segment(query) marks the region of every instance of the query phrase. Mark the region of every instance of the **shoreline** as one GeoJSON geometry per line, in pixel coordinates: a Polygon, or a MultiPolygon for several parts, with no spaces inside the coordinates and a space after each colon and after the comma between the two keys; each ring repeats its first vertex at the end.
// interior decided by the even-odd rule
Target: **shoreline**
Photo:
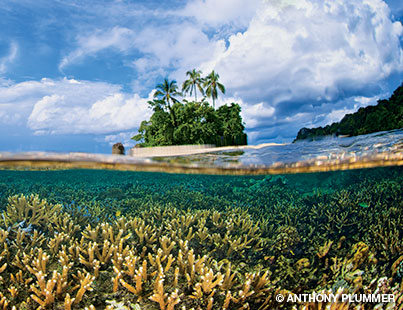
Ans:
{"type": "Polygon", "coordinates": [[[281,146],[286,145],[285,143],[281,144],[277,143],[262,143],[264,144],[252,145],[229,146],[221,147],[217,147],[209,145],[190,145],[168,146],[155,147],[133,148],[129,149],[126,156],[135,157],[157,157],[178,156],[182,156],[200,154],[213,152],[228,151],[234,151],[252,149],[259,149],[267,147],[276,146],[281,146]]]}

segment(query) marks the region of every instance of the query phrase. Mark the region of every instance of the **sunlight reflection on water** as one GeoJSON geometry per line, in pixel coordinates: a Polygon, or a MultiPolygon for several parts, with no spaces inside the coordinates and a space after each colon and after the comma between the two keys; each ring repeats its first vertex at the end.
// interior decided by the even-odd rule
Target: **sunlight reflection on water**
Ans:
{"type": "Polygon", "coordinates": [[[205,153],[200,154],[176,156],[146,157],[139,157],[82,153],[50,153],[40,152],[18,153],[0,153],[0,168],[7,169],[71,169],[78,168],[165,172],[172,173],[195,173],[218,174],[270,174],[293,173],[327,171],[388,166],[403,166],[403,129],[354,137],[328,137],[315,141],[302,141],[295,143],[268,146],[260,148],[250,147],[244,147],[224,148],[226,150],[209,152],[207,148],[205,153]]]}

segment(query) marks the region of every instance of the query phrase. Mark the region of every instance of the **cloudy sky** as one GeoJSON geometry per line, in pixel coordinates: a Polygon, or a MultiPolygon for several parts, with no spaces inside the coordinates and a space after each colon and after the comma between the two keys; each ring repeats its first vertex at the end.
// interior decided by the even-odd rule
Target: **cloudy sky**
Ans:
{"type": "Polygon", "coordinates": [[[403,82],[403,26],[403,0],[204,0],[118,0],[114,1],[94,0],[4,0],[0,7],[0,151],[80,151],[109,153],[111,143],[122,141],[126,146],[133,145],[129,138],[136,133],[141,121],[149,118],[151,111],[146,107],[155,86],[165,78],[174,79],[181,85],[187,71],[197,67],[206,74],[214,69],[227,89],[226,95],[219,98],[218,105],[235,101],[241,105],[250,144],[292,141],[299,128],[325,125],[341,119],[344,114],[353,112],[362,106],[373,104],[380,98],[388,98],[393,90],[403,82]]]}

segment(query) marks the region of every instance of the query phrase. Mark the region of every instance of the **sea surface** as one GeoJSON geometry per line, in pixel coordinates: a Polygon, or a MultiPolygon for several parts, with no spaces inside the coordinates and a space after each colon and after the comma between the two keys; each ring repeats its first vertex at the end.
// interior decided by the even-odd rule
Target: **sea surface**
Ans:
{"type": "Polygon", "coordinates": [[[0,309],[318,309],[403,309],[403,129],[349,138],[331,137],[316,141],[247,149],[238,149],[187,156],[140,158],[72,153],[0,153],[0,309]],[[292,298],[314,293],[321,296],[356,296],[349,301],[340,299],[318,303],[319,299],[292,298]],[[357,297],[376,296],[368,302],[357,297]]]}

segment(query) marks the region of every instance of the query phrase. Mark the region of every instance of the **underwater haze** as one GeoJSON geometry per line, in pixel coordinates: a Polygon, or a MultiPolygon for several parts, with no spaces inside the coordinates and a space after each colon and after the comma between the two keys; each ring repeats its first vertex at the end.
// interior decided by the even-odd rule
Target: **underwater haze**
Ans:
{"type": "Polygon", "coordinates": [[[135,161],[133,170],[147,170],[147,163],[161,163],[165,172],[124,171],[122,166],[108,166],[109,170],[95,161],[92,169],[74,169],[74,160],[68,169],[55,169],[54,160],[38,167],[34,157],[30,162],[17,154],[2,154],[0,160],[7,163],[0,172],[0,308],[5,309],[257,309],[403,309],[403,201],[402,130],[354,138],[339,138],[261,149],[135,161]],[[308,300],[290,301],[287,296],[311,293],[389,296],[388,300],[352,300],[320,303],[308,300]],[[184,172],[197,172],[197,165],[213,174],[177,174],[179,164],[184,172]],[[300,173],[303,166],[313,173],[300,173]],[[223,167],[233,175],[223,175],[223,167]]]}

